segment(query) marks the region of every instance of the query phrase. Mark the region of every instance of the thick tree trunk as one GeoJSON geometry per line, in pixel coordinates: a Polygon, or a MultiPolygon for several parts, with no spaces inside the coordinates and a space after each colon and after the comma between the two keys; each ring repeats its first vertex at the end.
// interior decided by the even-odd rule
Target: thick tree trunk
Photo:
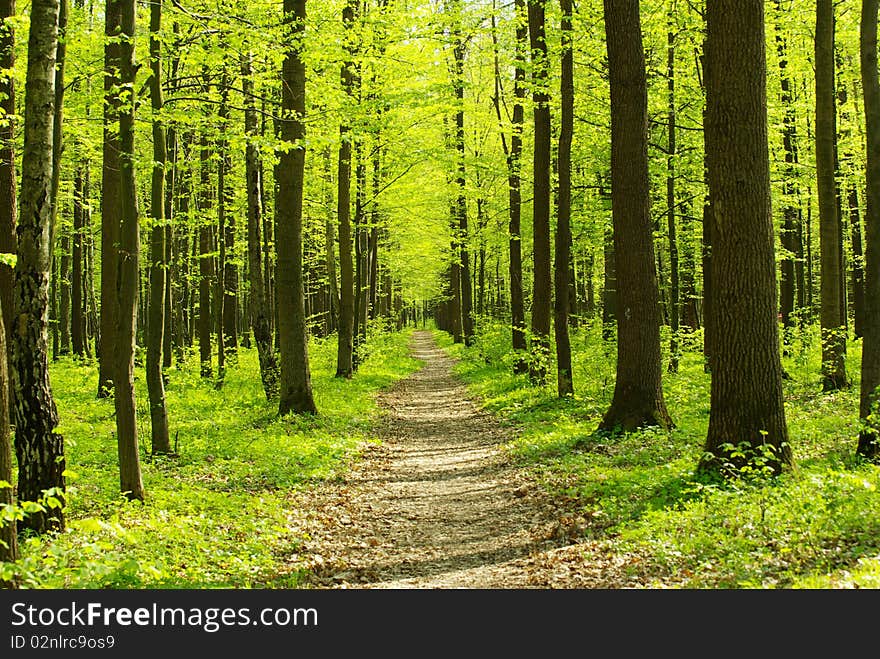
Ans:
{"type": "Polygon", "coordinates": [[[571,204],[571,153],[573,134],[574,108],[573,52],[572,41],[572,0],[560,0],[562,40],[560,87],[561,106],[559,139],[557,157],[558,179],[558,209],[555,245],[554,300],[554,328],[557,366],[557,394],[561,397],[570,396],[574,394],[569,329],[569,290],[571,230],[570,226],[571,204]]]}
{"type": "Polygon", "coordinates": [[[880,395],[880,80],[878,76],[878,42],[877,35],[878,13],[878,0],[863,0],[861,11],[860,44],[860,56],[867,143],[865,238],[865,309],[862,352],[859,414],[862,425],[856,454],[875,461],[880,455],[880,425],[876,420],[878,399],[880,395]]]}
{"type": "Polygon", "coordinates": [[[646,425],[673,426],[666,408],[662,391],[658,301],[658,286],[654,268],[654,251],[650,210],[647,146],[647,89],[638,0],[605,0],[605,21],[611,92],[612,215],[617,293],[617,316],[618,339],[616,379],[613,400],[599,427],[604,430],[621,429],[627,432],[646,425]]]}
{"type": "Polygon", "coordinates": [[[106,0],[105,19],[104,76],[104,125],[102,150],[101,221],[101,304],[98,397],[106,397],[113,392],[113,375],[116,350],[116,305],[117,247],[121,214],[119,172],[119,138],[116,127],[120,103],[119,88],[120,45],[119,40],[121,13],[120,0],[106,0]]]}
{"type": "Polygon", "coordinates": [[[248,275],[250,286],[249,298],[250,318],[259,359],[261,379],[267,400],[271,400],[278,395],[278,383],[279,371],[273,345],[268,306],[266,301],[262,268],[262,246],[263,200],[261,194],[261,178],[260,153],[256,141],[259,136],[257,118],[253,100],[253,86],[252,55],[248,53],[242,56],[242,78],[245,95],[245,130],[248,140],[246,151],[247,219],[248,235],[248,275]]]}
{"type": "Polygon", "coordinates": [[[532,342],[529,372],[532,382],[543,383],[546,378],[546,363],[548,358],[552,295],[551,278],[550,211],[551,129],[550,102],[548,86],[548,50],[545,34],[545,14],[543,0],[528,0],[528,20],[532,67],[534,140],[533,159],[533,280],[531,326],[532,342]]]}
{"type": "Polygon", "coordinates": [[[305,95],[306,73],[302,55],[302,40],[305,30],[306,8],[305,0],[284,0],[285,23],[292,27],[292,44],[286,53],[282,73],[282,107],[285,117],[281,126],[283,140],[296,146],[280,154],[280,161],[277,202],[279,209],[277,233],[277,297],[279,309],[279,329],[281,361],[281,376],[279,398],[279,414],[296,413],[317,413],[311,387],[303,285],[302,201],[305,164],[305,95]]]}
{"type": "Polygon", "coordinates": [[[153,161],[151,187],[151,218],[149,316],[146,361],[146,377],[149,397],[151,428],[151,448],[153,454],[167,453],[171,450],[162,366],[162,354],[164,345],[167,277],[166,247],[165,186],[165,169],[168,158],[165,129],[160,118],[163,107],[161,47],[160,37],[162,10],[162,0],[152,0],[150,7],[150,96],[153,115],[152,120],[153,161]]]}
{"type": "Polygon", "coordinates": [[[835,181],[836,115],[834,87],[834,17],[833,0],[817,0],[815,51],[816,85],[816,176],[819,202],[821,266],[820,279],[823,389],[827,391],[839,389],[848,385],[845,366],[846,330],[842,322],[841,271],[841,237],[837,189],[835,181]]]}
{"type": "Polygon", "coordinates": [[[748,463],[778,471],[791,461],[782,391],[782,375],[778,339],[775,250],[771,212],[766,103],[766,80],[764,4],[761,0],[707,0],[706,85],[707,92],[706,135],[710,197],[713,216],[712,249],[712,280],[713,284],[710,421],[701,469],[726,471],[748,463]]]}
{"type": "Polygon", "coordinates": [[[121,492],[129,499],[144,500],[144,492],[140,468],[134,380],[134,361],[139,275],[139,215],[134,165],[135,159],[134,142],[136,101],[134,92],[137,67],[135,63],[134,42],[136,9],[135,0],[121,0],[121,27],[124,38],[120,46],[120,86],[126,93],[126,100],[119,107],[119,122],[121,215],[116,285],[117,318],[116,365],[114,378],[116,421],[121,492]]]}
{"type": "MultiPolygon", "coordinates": [[[[13,422],[15,426],[15,449],[18,465],[18,483],[17,496],[19,501],[41,501],[48,490],[63,504],[65,459],[63,437],[54,431],[59,419],[51,390],[48,365],[48,301],[53,137],[55,90],[55,59],[58,36],[59,0],[37,0],[32,2],[25,93],[24,130],[17,252],[13,292],[15,326],[13,334],[11,389],[15,393],[13,422]]],[[[64,529],[64,516],[62,507],[47,507],[27,515],[21,522],[21,527],[39,533],[64,529]]]]}

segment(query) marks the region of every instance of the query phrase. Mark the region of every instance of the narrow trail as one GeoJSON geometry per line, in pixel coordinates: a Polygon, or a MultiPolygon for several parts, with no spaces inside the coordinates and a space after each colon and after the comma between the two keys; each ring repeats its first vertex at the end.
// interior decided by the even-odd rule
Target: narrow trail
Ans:
{"type": "Polygon", "coordinates": [[[312,575],[307,586],[321,588],[570,588],[614,587],[607,582],[624,568],[621,560],[610,559],[592,543],[579,542],[579,520],[559,509],[527,475],[509,462],[501,448],[512,432],[478,407],[452,373],[453,361],[437,346],[430,332],[415,332],[411,344],[412,355],[426,363],[423,368],[382,395],[379,402],[384,411],[380,431],[381,445],[369,444],[342,483],[325,484],[311,490],[301,504],[308,513],[304,530],[310,538],[297,559],[309,567],[312,575]]]}

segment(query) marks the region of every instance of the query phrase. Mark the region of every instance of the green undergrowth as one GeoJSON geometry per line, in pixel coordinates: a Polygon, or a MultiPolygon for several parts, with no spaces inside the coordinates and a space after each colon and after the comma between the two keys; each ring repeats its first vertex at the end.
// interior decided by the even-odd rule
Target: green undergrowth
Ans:
{"type": "Polygon", "coordinates": [[[409,332],[370,335],[365,360],[352,380],[335,378],[336,337],[310,341],[310,365],[318,416],[277,418],[277,402],[267,402],[262,392],[256,349],[241,349],[236,363],[228,367],[222,387],[200,377],[197,354],[168,370],[167,401],[175,457],[149,456],[150,428],[143,369],[137,369],[138,419],[146,502],[126,502],[119,493],[113,400],[97,399],[97,364],[64,357],[51,364],[50,375],[61,421],[59,428],[65,439],[68,476],[67,531],[54,537],[24,539],[21,560],[15,565],[1,564],[6,572],[15,569],[24,588],[203,588],[296,587],[301,574],[292,558],[303,540],[293,522],[297,514],[293,498],[297,489],[335,478],[364,441],[377,441],[370,434],[378,412],[374,395],[421,366],[408,352],[409,332]]]}
{"type": "MultiPolygon", "coordinates": [[[[583,533],[587,538],[611,542],[617,551],[632,554],[631,570],[649,587],[717,588],[831,588],[880,586],[880,468],[855,459],[858,430],[858,386],[861,341],[850,341],[847,357],[851,388],[824,394],[820,381],[820,349],[816,331],[797,334],[783,356],[786,416],[796,467],[777,477],[756,476],[728,482],[713,482],[695,474],[708,427],[710,379],[703,367],[701,332],[682,337],[683,348],[679,372],[663,374],[664,397],[676,426],[673,430],[649,429],[627,434],[595,432],[614,392],[615,344],[603,341],[598,327],[576,329],[572,336],[575,397],[562,400],[555,395],[555,363],[548,366],[548,386],[531,386],[526,375],[514,375],[508,328],[491,324],[470,348],[452,342],[447,333],[435,332],[440,344],[459,361],[455,369],[487,409],[515,431],[506,450],[537,475],[544,488],[587,521],[583,533]]],[[[664,336],[664,364],[668,362],[668,334],[664,336]]]]}

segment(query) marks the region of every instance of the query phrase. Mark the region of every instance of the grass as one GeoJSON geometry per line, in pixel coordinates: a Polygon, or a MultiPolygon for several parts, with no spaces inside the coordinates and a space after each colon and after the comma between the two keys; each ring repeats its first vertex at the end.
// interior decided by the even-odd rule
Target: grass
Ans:
{"type": "Polygon", "coordinates": [[[61,421],[58,431],[65,437],[68,490],[66,531],[55,536],[26,538],[21,545],[22,556],[18,564],[0,564],[0,575],[15,571],[24,588],[201,588],[295,587],[303,575],[294,558],[303,538],[297,527],[296,490],[337,476],[362,443],[376,440],[370,434],[378,411],[375,394],[416,370],[420,364],[408,354],[409,332],[370,335],[366,359],[352,380],[335,379],[335,339],[311,340],[310,351],[312,383],[319,416],[277,418],[276,403],[266,402],[260,383],[256,350],[241,349],[237,364],[228,369],[222,389],[200,377],[197,355],[168,371],[167,403],[176,458],[149,456],[149,419],[143,370],[137,370],[138,418],[145,502],[128,502],[119,495],[113,400],[97,399],[97,364],[65,357],[51,363],[50,376],[61,421]]]}
{"type": "MultiPolygon", "coordinates": [[[[669,431],[654,429],[609,436],[594,432],[613,395],[615,346],[603,342],[598,328],[579,329],[572,337],[576,397],[560,401],[553,386],[536,387],[512,372],[513,357],[506,327],[489,325],[471,349],[452,343],[448,336],[437,331],[438,342],[460,360],[456,369],[486,408],[517,431],[506,449],[522,464],[535,472],[546,489],[590,521],[584,532],[587,537],[612,543],[616,551],[633,555],[649,587],[712,588],[821,588],[876,587],[880,582],[880,468],[855,459],[858,430],[858,393],[860,341],[850,342],[846,363],[853,386],[838,392],[822,393],[820,381],[820,349],[814,330],[797,335],[782,364],[791,378],[784,381],[786,414],[796,467],[775,478],[753,478],[724,483],[704,481],[695,474],[708,427],[710,376],[703,371],[700,333],[685,338],[679,373],[664,373],[664,398],[677,427],[669,431]]],[[[548,381],[555,384],[555,364],[550,365],[548,381]]]]}

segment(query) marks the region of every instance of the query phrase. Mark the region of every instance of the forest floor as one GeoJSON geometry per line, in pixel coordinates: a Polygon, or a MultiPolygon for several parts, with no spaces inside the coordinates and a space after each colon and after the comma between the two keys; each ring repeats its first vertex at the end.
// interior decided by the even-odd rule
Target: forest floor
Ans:
{"type": "Polygon", "coordinates": [[[414,332],[410,350],[425,366],[381,395],[381,443],[367,444],[342,479],[313,487],[301,495],[301,530],[308,539],[294,559],[308,569],[305,588],[622,588],[645,586],[636,557],[615,554],[606,541],[587,541],[582,531],[588,522],[546,495],[533,476],[513,463],[503,448],[515,431],[481,410],[452,371],[454,362],[438,347],[430,331],[414,332]]]}

